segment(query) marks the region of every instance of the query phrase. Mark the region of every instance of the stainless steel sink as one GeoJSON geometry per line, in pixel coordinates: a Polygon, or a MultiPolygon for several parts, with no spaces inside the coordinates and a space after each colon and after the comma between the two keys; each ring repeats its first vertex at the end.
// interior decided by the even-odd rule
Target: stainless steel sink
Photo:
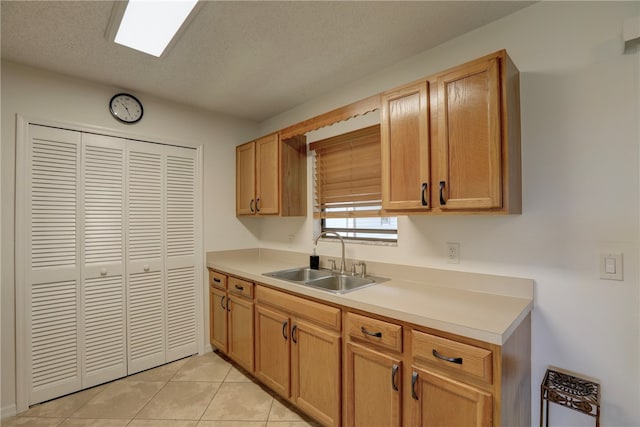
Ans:
{"type": "Polygon", "coordinates": [[[303,268],[297,268],[285,270],[278,271],[269,273],[265,273],[264,275],[290,281],[297,282],[305,282],[316,279],[328,277],[332,276],[331,270],[322,269],[318,270],[307,268],[301,267],[303,268]]]}
{"type": "Polygon", "coordinates": [[[266,276],[284,280],[295,283],[312,287],[334,293],[342,294],[389,280],[389,279],[380,277],[370,276],[365,277],[346,275],[326,269],[314,270],[304,267],[297,268],[265,273],[263,274],[266,276]]]}

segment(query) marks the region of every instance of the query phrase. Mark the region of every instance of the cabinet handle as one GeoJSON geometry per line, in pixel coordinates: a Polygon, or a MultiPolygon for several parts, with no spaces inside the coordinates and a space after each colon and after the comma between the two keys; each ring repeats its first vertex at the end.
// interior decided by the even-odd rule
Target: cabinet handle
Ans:
{"type": "Polygon", "coordinates": [[[412,398],[415,400],[418,400],[418,396],[416,392],[415,388],[418,378],[418,373],[414,371],[412,374],[411,387],[412,398]]]}
{"type": "Polygon", "coordinates": [[[250,212],[253,213],[255,212],[254,207],[254,199],[251,199],[250,204],[250,212]]]}
{"type": "Polygon", "coordinates": [[[399,391],[396,381],[397,374],[399,367],[397,364],[393,364],[392,368],[391,379],[392,387],[394,391],[399,391]]]}
{"type": "Polygon", "coordinates": [[[462,364],[464,360],[460,357],[452,358],[441,355],[436,349],[433,349],[432,352],[433,356],[441,360],[457,364],[462,364]]]}
{"type": "Polygon", "coordinates": [[[222,296],[220,302],[221,307],[224,311],[226,308],[224,305],[225,296],[222,296]]]}
{"type": "Polygon", "coordinates": [[[426,199],[426,192],[428,188],[428,183],[424,182],[426,183],[422,183],[421,194],[421,200],[422,206],[428,206],[428,203],[426,199]]]}
{"type": "Polygon", "coordinates": [[[243,286],[237,285],[236,283],[235,288],[236,289],[242,291],[244,290],[243,286]]]}
{"type": "Polygon", "coordinates": [[[291,331],[291,333],[292,341],[297,344],[297,342],[296,338],[295,333],[298,327],[296,326],[298,325],[294,325],[291,331]]]}
{"type": "Polygon", "coordinates": [[[445,181],[440,181],[439,186],[439,191],[440,205],[446,205],[446,201],[443,194],[445,185],[445,181]]]}
{"type": "Polygon", "coordinates": [[[231,298],[229,297],[227,297],[226,307],[228,312],[231,312],[230,301],[231,303],[231,298]]]}
{"type": "Polygon", "coordinates": [[[285,320],[283,323],[282,328],[282,334],[284,339],[287,340],[286,330],[285,332],[285,330],[288,324],[288,321],[285,320]]]}
{"type": "Polygon", "coordinates": [[[257,198],[256,201],[255,205],[256,209],[256,212],[260,212],[259,206],[260,198],[257,198]]]}
{"type": "Polygon", "coordinates": [[[214,276],[213,280],[214,282],[219,283],[222,281],[218,278],[215,278],[214,276]]]}
{"type": "Polygon", "coordinates": [[[361,332],[367,335],[374,337],[381,338],[382,336],[382,332],[369,332],[363,325],[361,328],[361,332]]]}

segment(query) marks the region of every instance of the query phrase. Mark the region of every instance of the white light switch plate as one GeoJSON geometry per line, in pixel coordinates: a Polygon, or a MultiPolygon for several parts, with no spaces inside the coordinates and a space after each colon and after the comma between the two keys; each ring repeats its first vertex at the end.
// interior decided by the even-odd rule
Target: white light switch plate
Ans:
{"type": "Polygon", "coordinates": [[[623,281],[623,258],[622,253],[600,253],[600,278],[606,280],[614,280],[623,281]]]}

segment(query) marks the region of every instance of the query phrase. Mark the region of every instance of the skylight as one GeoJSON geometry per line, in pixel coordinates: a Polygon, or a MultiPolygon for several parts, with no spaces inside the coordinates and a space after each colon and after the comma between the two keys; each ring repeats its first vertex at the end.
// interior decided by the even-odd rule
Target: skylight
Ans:
{"type": "Polygon", "coordinates": [[[198,0],[129,0],[114,41],[117,43],[157,57],[160,57],[195,6],[198,0]]]}

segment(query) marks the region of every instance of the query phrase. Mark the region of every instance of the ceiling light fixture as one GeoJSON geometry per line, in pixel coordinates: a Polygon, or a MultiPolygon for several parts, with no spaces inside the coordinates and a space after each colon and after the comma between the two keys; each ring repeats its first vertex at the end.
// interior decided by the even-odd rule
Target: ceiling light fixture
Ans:
{"type": "Polygon", "coordinates": [[[129,0],[127,4],[115,37],[114,42],[154,56],[160,57],[174,38],[197,4],[198,0],[129,0]]]}

